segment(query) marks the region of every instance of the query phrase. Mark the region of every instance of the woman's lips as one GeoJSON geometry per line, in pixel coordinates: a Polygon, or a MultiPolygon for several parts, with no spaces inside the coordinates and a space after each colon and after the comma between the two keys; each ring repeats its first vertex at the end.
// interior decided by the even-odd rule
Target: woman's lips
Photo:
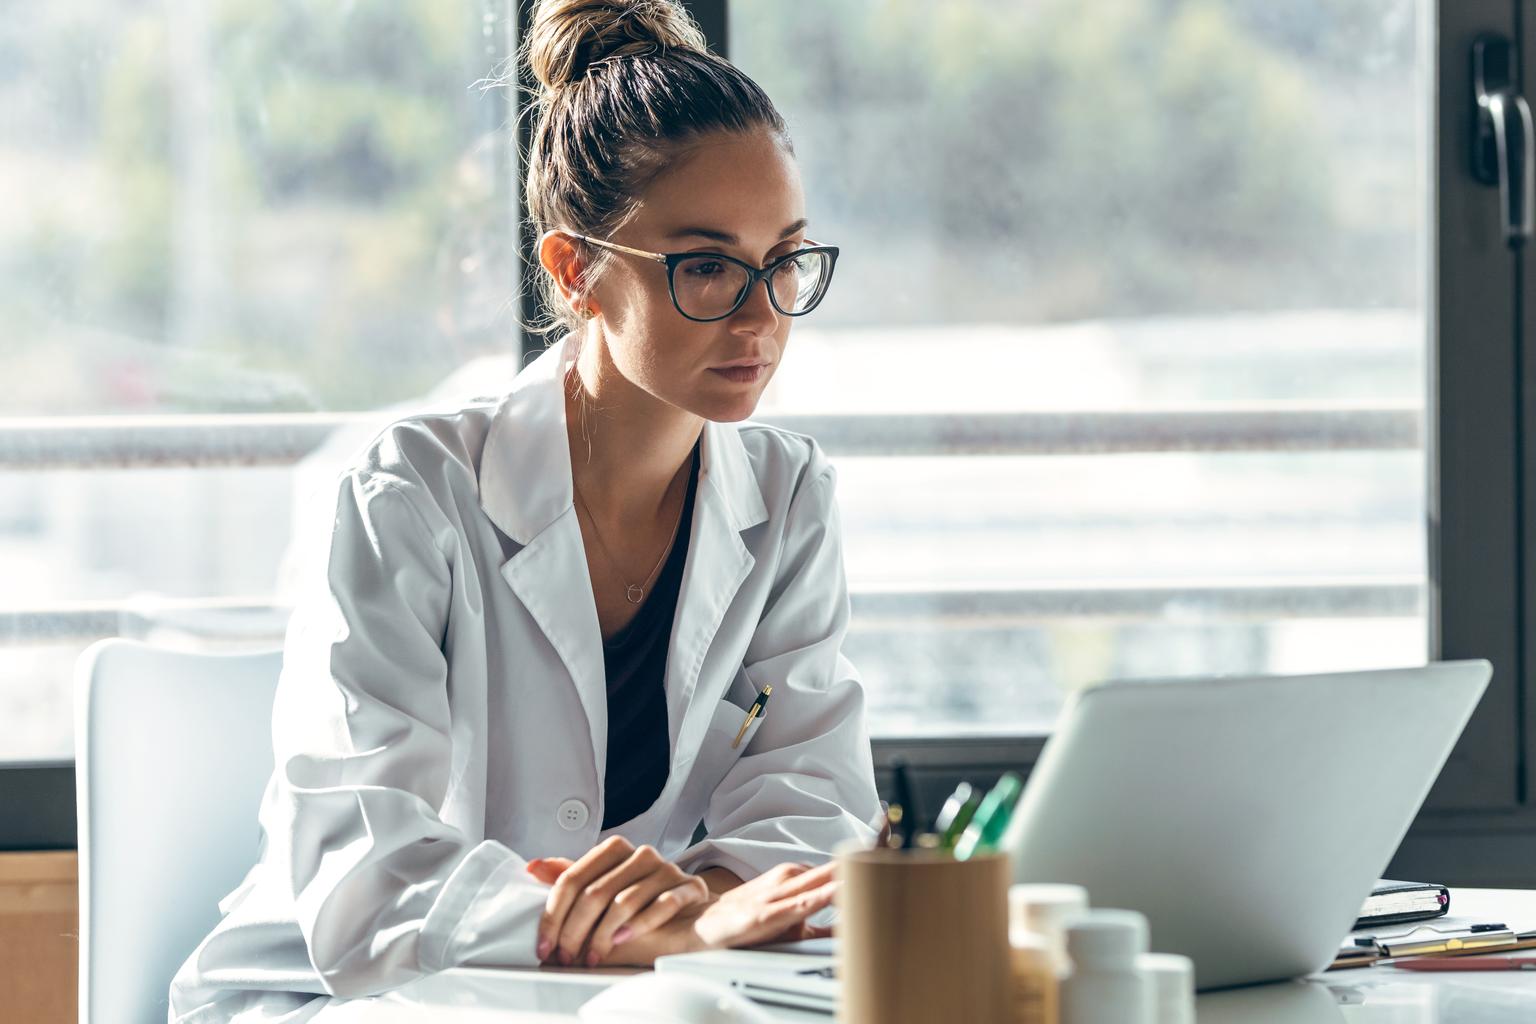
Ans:
{"type": "Polygon", "coordinates": [[[767,369],[766,363],[752,366],[746,366],[711,368],[710,372],[715,373],[733,382],[746,384],[755,383],[767,369]]]}

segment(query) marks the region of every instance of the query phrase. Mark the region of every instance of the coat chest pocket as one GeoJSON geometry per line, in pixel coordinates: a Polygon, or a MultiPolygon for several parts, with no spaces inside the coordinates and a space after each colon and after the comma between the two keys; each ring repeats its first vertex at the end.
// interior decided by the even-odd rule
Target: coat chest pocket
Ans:
{"type": "Polygon", "coordinates": [[[769,710],[759,713],[748,726],[738,745],[732,746],[749,710],[729,700],[719,700],[713,710],[711,719],[696,756],[689,768],[675,810],[668,827],[668,838],[686,845],[704,815],[711,797],[723,779],[747,749],[769,710]]]}

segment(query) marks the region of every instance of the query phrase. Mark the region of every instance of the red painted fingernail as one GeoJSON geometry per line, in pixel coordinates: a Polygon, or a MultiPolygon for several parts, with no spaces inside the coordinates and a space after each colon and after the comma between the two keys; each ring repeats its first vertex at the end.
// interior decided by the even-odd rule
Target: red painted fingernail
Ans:
{"type": "Polygon", "coordinates": [[[595,951],[591,951],[587,954],[586,961],[586,965],[589,967],[595,967],[599,959],[598,955],[595,951]]]}
{"type": "Polygon", "coordinates": [[[558,958],[561,965],[564,966],[569,966],[572,961],[572,955],[562,949],[559,954],[558,958]]]}
{"type": "Polygon", "coordinates": [[[537,958],[542,961],[546,959],[552,947],[552,941],[545,939],[538,942],[536,953],[537,958]]]}
{"type": "Polygon", "coordinates": [[[632,929],[627,926],[623,926],[615,932],[612,941],[615,946],[621,944],[633,935],[632,929]]]}

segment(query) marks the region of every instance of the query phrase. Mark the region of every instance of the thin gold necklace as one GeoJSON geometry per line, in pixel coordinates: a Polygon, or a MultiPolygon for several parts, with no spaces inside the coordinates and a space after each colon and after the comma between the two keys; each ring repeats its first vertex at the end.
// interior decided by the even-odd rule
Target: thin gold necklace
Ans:
{"type": "MultiPolygon", "coordinates": [[[[645,595],[645,588],[649,586],[664,562],[674,543],[679,529],[686,502],[686,493],[680,505],[670,538],[664,546],[656,565],[640,584],[626,583],[625,596],[629,602],[637,605],[643,602],[645,595]]],[[[613,571],[622,578],[622,571],[617,562],[613,557],[602,537],[596,521],[572,476],[573,491],[577,500],[592,526],[594,535],[604,555],[613,571]]]]}

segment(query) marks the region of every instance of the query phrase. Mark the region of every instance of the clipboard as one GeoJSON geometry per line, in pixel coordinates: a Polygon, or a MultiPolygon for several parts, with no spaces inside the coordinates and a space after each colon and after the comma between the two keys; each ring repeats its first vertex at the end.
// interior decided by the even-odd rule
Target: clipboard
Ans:
{"type": "Polygon", "coordinates": [[[1498,932],[1457,929],[1438,933],[1423,928],[1393,936],[1353,938],[1344,945],[1326,970],[1340,970],[1370,966],[1389,961],[1413,958],[1500,954],[1518,950],[1536,948],[1536,931],[1513,933],[1501,927],[1498,932]],[[1428,932],[1421,937],[1418,932],[1428,932]]]}

